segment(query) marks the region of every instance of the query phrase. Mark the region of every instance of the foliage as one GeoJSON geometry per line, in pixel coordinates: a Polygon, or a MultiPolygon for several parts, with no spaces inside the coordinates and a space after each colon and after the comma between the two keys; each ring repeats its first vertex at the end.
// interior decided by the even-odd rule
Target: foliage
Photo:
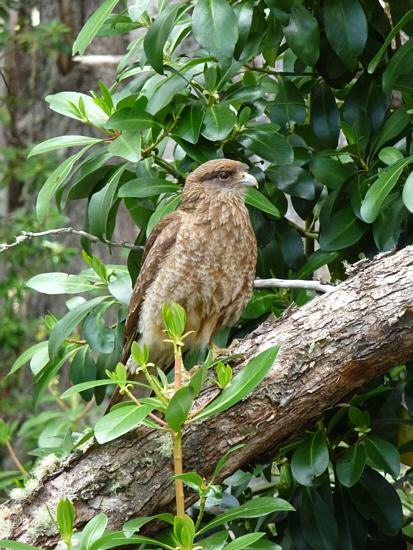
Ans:
{"type": "MultiPolygon", "coordinates": [[[[86,230],[101,238],[112,239],[120,204],[124,204],[138,231],[136,245],[142,245],[158,220],[178,207],[185,174],[205,160],[222,156],[246,161],[261,187],[246,197],[259,246],[258,276],[308,278],[326,264],[334,281],[344,278],[343,263],[412,243],[412,76],[412,16],[408,3],[394,0],[385,8],[374,0],[202,0],[172,4],[160,1],[157,15],[147,13],[148,2],[137,0],[112,14],[119,1],[104,0],[77,38],[73,50],[84,53],[93,37],[141,29],[118,66],[115,83],[108,87],[100,82],[91,95],[70,91],[46,97],[51,109],[96,130],[96,140],[77,135],[52,138],[32,148],[31,157],[63,147],[82,147],[59,165],[45,183],[37,199],[37,213],[42,220],[53,210],[53,199],[60,210],[71,207],[72,200],[87,202],[86,230]],[[292,220],[292,208],[303,223],[292,220]]],[[[267,517],[232,524],[235,534],[242,536],[264,529],[274,548],[389,548],[412,536],[410,487],[411,437],[411,370],[409,365],[393,369],[383,383],[327,415],[316,428],[282,448],[273,466],[263,467],[256,477],[243,471],[228,482],[222,498],[244,505],[256,488],[257,477],[268,497],[277,492],[292,503],[298,512],[276,520],[278,529],[267,517]]],[[[82,294],[68,301],[68,311],[61,319],[47,318],[49,337],[41,346],[25,353],[24,360],[37,363],[35,399],[39,398],[68,363],[71,383],[82,385],[82,399],[102,402],[108,382],[104,371],[115,371],[122,338],[121,329],[131,285],[139,272],[140,250],[130,251],[127,269],[103,265],[93,254],[91,242],[82,241],[89,270],[67,277],[60,272],[40,275],[28,282],[30,287],[46,293],[82,294]]],[[[255,327],[269,312],[278,313],[294,301],[300,306],[313,296],[308,292],[256,291],[237,329],[220,336],[222,343],[255,327]]],[[[225,403],[225,392],[236,385],[225,365],[216,365],[217,385],[223,389],[220,400],[225,403]]],[[[193,404],[186,389],[186,408],[168,411],[172,428],[177,430],[193,404]]],[[[141,421],[134,407],[128,421],[121,428],[113,410],[111,436],[141,421]]],[[[11,370],[17,371],[24,363],[20,358],[11,370]]],[[[196,475],[188,481],[196,486],[196,475]]]]}

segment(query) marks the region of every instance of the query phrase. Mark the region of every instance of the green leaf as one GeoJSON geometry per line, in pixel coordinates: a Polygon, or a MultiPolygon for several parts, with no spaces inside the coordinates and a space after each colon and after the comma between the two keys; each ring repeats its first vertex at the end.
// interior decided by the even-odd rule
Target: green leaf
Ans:
{"type": "Polygon", "coordinates": [[[317,19],[311,15],[309,11],[300,3],[294,3],[291,9],[289,22],[288,25],[283,27],[283,31],[288,45],[298,58],[308,65],[313,66],[317,62],[320,51],[320,32],[317,19]]]}
{"type": "Polygon", "coordinates": [[[394,164],[403,158],[403,153],[398,148],[394,147],[385,147],[379,152],[378,156],[381,161],[387,165],[390,166],[394,164]]]}
{"type": "Polygon", "coordinates": [[[52,272],[50,273],[43,273],[33,277],[27,281],[26,286],[38,292],[52,295],[57,294],[76,294],[93,290],[95,287],[88,279],[79,275],[71,275],[59,272],[52,272]]]}
{"type": "Polygon", "coordinates": [[[271,121],[284,127],[288,125],[291,122],[295,122],[298,124],[304,124],[306,112],[306,108],[303,95],[302,94],[292,81],[284,77],[279,77],[278,84],[278,91],[274,102],[269,103],[269,116],[271,121]]]}
{"type": "Polygon", "coordinates": [[[99,353],[111,353],[114,351],[115,341],[115,330],[106,325],[103,317],[103,313],[105,308],[90,312],[84,320],[82,325],[84,337],[92,350],[99,353]]]}
{"type": "Polygon", "coordinates": [[[298,279],[306,279],[315,272],[315,271],[323,266],[332,262],[338,257],[338,253],[334,252],[326,252],[318,250],[311,255],[311,256],[307,258],[306,264],[302,267],[298,273],[298,279]]]}
{"type": "Polygon", "coordinates": [[[181,186],[168,181],[150,177],[145,177],[143,178],[138,178],[130,180],[120,187],[118,193],[118,197],[148,198],[149,197],[157,196],[163,193],[169,193],[181,190],[181,186]]]}
{"type": "Polygon", "coordinates": [[[102,143],[103,140],[91,137],[76,135],[69,135],[65,136],[61,136],[49,139],[38,144],[31,149],[27,157],[31,157],[35,155],[41,154],[57,149],[61,149],[69,147],[82,146],[89,145],[97,143],[102,143]]]}
{"type": "Polygon", "coordinates": [[[387,169],[382,171],[377,180],[372,184],[362,202],[360,212],[363,219],[368,223],[372,223],[378,216],[385,200],[397,183],[405,167],[409,164],[413,162],[413,156],[411,156],[400,160],[387,169]]]}
{"type": "Polygon", "coordinates": [[[34,355],[39,351],[43,349],[48,342],[41,342],[32,346],[27,349],[16,359],[11,368],[7,376],[9,376],[14,373],[22,367],[25,363],[29,362],[34,355]]]}
{"type": "Polygon", "coordinates": [[[335,97],[331,91],[330,87],[324,83],[314,88],[311,94],[310,124],[316,135],[324,146],[335,149],[338,143],[340,128],[340,117],[338,107],[337,108],[335,97]]]}
{"type": "Polygon", "coordinates": [[[105,514],[101,513],[90,520],[83,529],[82,532],[79,543],[79,550],[89,550],[92,546],[99,538],[103,536],[108,522],[108,518],[105,514]]]}
{"type": "Polygon", "coordinates": [[[157,223],[165,216],[170,213],[177,209],[181,201],[181,194],[175,196],[169,201],[159,204],[155,211],[151,216],[148,222],[146,230],[146,236],[148,237],[157,223]]]}
{"type": "Polygon", "coordinates": [[[40,222],[43,222],[45,217],[51,206],[52,199],[68,177],[74,165],[89,148],[91,145],[87,146],[77,153],[68,158],[57,167],[47,179],[40,191],[37,198],[36,209],[37,216],[40,222]]]}
{"type": "Polygon", "coordinates": [[[2,548],[14,550],[42,550],[41,548],[24,543],[8,540],[4,539],[0,539],[0,547],[2,548]]]}
{"type": "Polygon", "coordinates": [[[74,111],[71,104],[78,105],[79,103],[83,104],[86,114],[87,119],[96,126],[103,127],[109,116],[98,106],[97,106],[92,97],[82,93],[74,92],[60,92],[55,94],[46,96],[45,100],[49,103],[49,108],[58,113],[68,117],[83,121],[85,119],[80,114],[74,111]]]}
{"type": "MultiPolygon", "coordinates": [[[[61,396],[62,399],[65,399],[71,397],[76,394],[92,388],[103,386],[112,385],[116,383],[116,380],[110,379],[101,379],[99,380],[92,380],[77,384],[67,389],[61,396]]],[[[128,383],[132,383],[130,380],[128,383]]]]}
{"type": "Polygon", "coordinates": [[[366,461],[366,454],[362,445],[356,444],[346,450],[337,462],[336,467],[336,474],[341,484],[346,487],[351,487],[357,483],[363,473],[366,461]]]}
{"type": "Polygon", "coordinates": [[[89,550],[105,550],[117,547],[124,547],[130,545],[150,544],[151,546],[155,545],[156,548],[162,548],[167,550],[171,550],[171,547],[161,542],[151,538],[139,535],[135,535],[131,537],[126,537],[125,533],[118,531],[120,532],[112,532],[104,535],[96,541],[94,543],[89,550]]]}
{"type": "Polygon", "coordinates": [[[52,360],[55,358],[60,346],[64,341],[82,321],[86,316],[90,312],[105,300],[107,299],[107,296],[99,296],[81,304],[70,311],[61,319],[57,323],[52,330],[49,340],[49,355],[52,360]]]}
{"type": "Polygon", "coordinates": [[[413,40],[410,39],[396,50],[395,54],[391,58],[383,74],[382,80],[383,90],[387,92],[391,91],[394,88],[398,90],[397,81],[400,76],[406,75],[410,75],[412,70],[413,56],[413,40]]]}
{"type": "Polygon", "coordinates": [[[148,415],[156,406],[147,404],[139,406],[133,403],[131,404],[127,404],[110,412],[106,415],[98,420],[95,426],[95,439],[101,444],[111,441],[136,428],[148,415]]]}
{"type": "Polygon", "coordinates": [[[325,0],[323,7],[323,14],[325,31],[329,42],[335,52],[348,69],[352,70],[356,67],[358,58],[363,51],[366,44],[368,33],[368,28],[366,16],[363,9],[358,0],[325,0]]]}
{"type": "Polygon", "coordinates": [[[277,133],[276,128],[271,124],[255,126],[253,129],[247,131],[241,135],[238,141],[263,159],[276,165],[292,164],[294,157],[293,149],[285,138],[285,137],[277,133]]]}
{"type": "Polygon", "coordinates": [[[387,50],[393,39],[406,24],[409,20],[413,18],[413,9],[408,11],[392,29],[392,30],[386,38],[379,50],[374,57],[370,62],[368,66],[368,73],[372,74],[377,67],[382,57],[387,50]]]}
{"type": "Polygon", "coordinates": [[[202,544],[203,550],[221,550],[225,547],[225,543],[228,537],[228,532],[224,530],[224,531],[221,530],[208,537],[202,539],[202,544]]]}
{"type": "Polygon", "coordinates": [[[279,350],[279,346],[274,346],[260,353],[251,360],[233,379],[230,385],[224,389],[220,395],[208,406],[195,416],[196,421],[197,420],[221,413],[240,401],[257,387],[265,377],[273,366],[279,350]]]}
{"type": "Polygon", "coordinates": [[[140,530],[142,527],[151,521],[157,519],[173,525],[174,521],[174,515],[167,513],[161,513],[149,517],[145,517],[133,519],[126,522],[123,526],[123,532],[126,537],[130,537],[140,530]]]}
{"type": "Polygon", "coordinates": [[[338,160],[332,159],[333,158],[317,155],[311,159],[311,171],[314,176],[320,183],[333,190],[338,189],[342,186],[342,184],[352,176],[354,172],[354,165],[351,163],[343,163],[338,160]]]}
{"type": "Polygon", "coordinates": [[[390,474],[393,478],[397,478],[400,472],[400,454],[394,445],[376,436],[370,435],[364,439],[363,443],[369,464],[390,474]]]}
{"type": "Polygon", "coordinates": [[[250,546],[263,537],[266,534],[262,532],[256,532],[252,533],[238,537],[225,546],[225,550],[241,550],[252,547],[250,546]]]}
{"type": "Polygon", "coordinates": [[[146,34],[144,40],[144,49],[148,62],[158,73],[163,74],[163,52],[166,43],[172,30],[174,29],[176,20],[179,13],[182,12],[183,4],[177,3],[168,7],[160,14],[155,18],[153,23],[146,34]]]}
{"type": "Polygon", "coordinates": [[[358,220],[353,213],[351,208],[345,208],[333,214],[327,227],[321,226],[320,237],[320,248],[324,251],[334,251],[349,247],[359,241],[362,236],[368,228],[358,220]]]}
{"type": "Polygon", "coordinates": [[[407,112],[407,106],[403,105],[392,113],[383,123],[379,131],[375,134],[370,146],[371,150],[370,156],[374,156],[381,148],[384,144],[399,137],[404,130],[409,126],[411,120],[407,112]]]}
{"type": "Polygon", "coordinates": [[[279,305],[281,300],[279,295],[270,290],[255,290],[254,294],[248,303],[242,315],[242,319],[256,319],[270,312],[272,307],[279,305]]]}
{"type": "Polygon", "coordinates": [[[132,292],[132,282],[129,273],[125,272],[118,272],[115,276],[111,276],[108,285],[108,289],[112,296],[114,296],[121,304],[129,305],[130,300],[132,292]]]}
{"type": "Polygon", "coordinates": [[[114,156],[120,157],[134,163],[139,161],[141,157],[141,135],[136,133],[128,132],[124,132],[113,141],[109,143],[108,147],[108,151],[114,156]]]}
{"type": "MultiPolygon", "coordinates": [[[[96,365],[90,352],[90,349],[88,345],[83,345],[76,354],[70,365],[69,373],[69,377],[72,383],[76,384],[93,381],[96,381],[96,365]]],[[[89,401],[93,398],[94,392],[92,388],[80,393],[82,397],[85,401],[89,401]]]]}
{"type": "Polygon", "coordinates": [[[299,445],[292,456],[291,465],[292,474],[297,481],[302,485],[309,487],[313,485],[316,479],[325,472],[328,466],[329,458],[329,453],[324,434],[318,431],[313,434],[305,438],[303,442],[299,445]]]}
{"type": "Polygon", "coordinates": [[[411,172],[407,178],[403,188],[402,196],[403,202],[406,207],[409,211],[413,213],[413,172],[411,172]]]}
{"type": "Polygon", "coordinates": [[[191,144],[195,144],[198,143],[199,136],[204,116],[204,111],[199,105],[191,105],[186,108],[181,116],[177,126],[174,131],[175,134],[191,144]]]}
{"type": "Polygon", "coordinates": [[[303,492],[302,505],[299,511],[303,536],[305,541],[313,548],[319,550],[337,550],[337,526],[333,510],[320,495],[317,489],[306,487],[303,492]]]}
{"type": "Polygon", "coordinates": [[[176,432],[180,430],[188,415],[191,409],[194,397],[192,388],[189,386],[182,386],[173,396],[169,403],[166,411],[165,418],[170,428],[176,432]]]}
{"type": "Polygon", "coordinates": [[[90,44],[97,34],[107,18],[117,4],[119,0],[104,0],[104,1],[85,23],[78,35],[73,45],[72,52],[74,56],[78,51],[80,55],[83,55],[88,45],[90,44]]]}
{"type": "Polygon", "coordinates": [[[71,501],[67,498],[59,500],[57,507],[56,516],[56,520],[58,524],[60,533],[63,539],[71,538],[73,532],[73,528],[75,515],[74,507],[71,501]]]}
{"type": "Polygon", "coordinates": [[[257,190],[258,189],[248,188],[245,193],[244,197],[245,203],[264,212],[273,216],[277,219],[279,219],[282,217],[280,212],[276,206],[262,193],[257,190]]]}
{"type": "Polygon", "coordinates": [[[88,215],[89,229],[91,233],[101,238],[105,236],[107,232],[107,226],[109,214],[112,204],[119,182],[120,177],[126,168],[126,163],[117,167],[104,187],[92,195],[88,208],[88,215]]]}
{"type": "Polygon", "coordinates": [[[146,98],[142,98],[137,100],[132,107],[126,107],[116,110],[114,114],[109,118],[105,124],[105,128],[118,131],[135,133],[141,130],[151,128],[155,122],[153,117],[145,110],[146,106],[146,98]]]}
{"type": "Polygon", "coordinates": [[[204,137],[211,141],[219,141],[225,139],[231,132],[237,120],[235,115],[231,109],[227,106],[222,104],[217,104],[207,109],[203,121],[203,128],[201,132],[204,137]]]}
{"type": "Polygon", "coordinates": [[[195,472],[186,472],[186,473],[175,475],[174,474],[173,479],[177,479],[181,480],[189,487],[199,492],[204,482],[204,480],[200,475],[195,472]]]}
{"type": "Polygon", "coordinates": [[[270,497],[259,497],[246,502],[238,507],[229,510],[221,514],[200,529],[197,534],[199,535],[225,523],[241,518],[256,518],[276,512],[287,511],[294,511],[293,506],[283,499],[270,497]]]}
{"type": "Polygon", "coordinates": [[[315,190],[314,181],[311,175],[307,170],[295,165],[288,165],[284,166],[271,167],[266,171],[266,175],[270,180],[273,183],[282,191],[290,195],[308,200],[313,200],[315,196],[315,190]]]}
{"type": "Polygon", "coordinates": [[[377,472],[369,468],[366,468],[360,481],[348,490],[348,492],[358,512],[367,520],[371,520],[375,522],[380,532],[389,536],[396,536],[401,529],[403,520],[402,509],[400,499],[393,486],[381,475],[377,472]]]}
{"type": "Polygon", "coordinates": [[[238,38],[238,26],[236,16],[230,4],[225,0],[200,0],[196,3],[192,18],[192,30],[194,37],[198,43],[219,60],[224,60],[233,56],[234,49],[238,38]]]}
{"type": "Polygon", "coordinates": [[[239,450],[245,446],[245,444],[238,444],[227,451],[219,460],[215,468],[212,476],[211,481],[212,482],[218,477],[224,468],[231,455],[232,454],[238,450],[239,450]]]}

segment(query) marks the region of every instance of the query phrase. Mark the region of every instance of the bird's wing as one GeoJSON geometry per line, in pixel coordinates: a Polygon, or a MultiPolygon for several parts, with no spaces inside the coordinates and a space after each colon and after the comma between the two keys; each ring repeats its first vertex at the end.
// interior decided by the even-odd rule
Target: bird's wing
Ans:
{"type": "Polygon", "coordinates": [[[181,225],[181,212],[178,210],[166,216],[156,225],[147,241],[143,252],[141,269],[139,275],[132,293],[125,325],[124,344],[121,357],[121,362],[125,364],[130,354],[131,345],[137,334],[140,309],[146,291],[151,283],[156,277],[158,271],[162,265],[162,261],[175,242],[181,225]]]}

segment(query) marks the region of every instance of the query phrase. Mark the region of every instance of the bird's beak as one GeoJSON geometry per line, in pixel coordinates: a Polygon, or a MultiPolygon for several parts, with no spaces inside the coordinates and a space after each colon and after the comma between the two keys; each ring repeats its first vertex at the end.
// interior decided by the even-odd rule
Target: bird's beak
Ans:
{"type": "Polygon", "coordinates": [[[258,183],[255,177],[245,172],[242,174],[242,178],[239,181],[240,184],[249,187],[254,187],[258,188],[258,183]]]}

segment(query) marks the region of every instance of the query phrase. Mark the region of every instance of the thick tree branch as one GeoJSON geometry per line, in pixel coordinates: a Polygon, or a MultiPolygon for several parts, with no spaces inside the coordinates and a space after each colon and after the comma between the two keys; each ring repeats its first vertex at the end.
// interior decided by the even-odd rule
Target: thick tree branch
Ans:
{"type": "MultiPolygon", "coordinates": [[[[251,396],[219,416],[190,426],[184,433],[184,466],[186,470],[197,470],[201,475],[209,476],[219,456],[235,444],[244,443],[245,447],[232,455],[223,476],[249,463],[273,456],[280,442],[300,431],[337,403],[342,401],[365,384],[381,376],[391,367],[413,358],[413,246],[371,262],[346,281],[299,309],[292,308],[280,319],[270,318],[238,345],[237,352],[243,355],[243,364],[263,350],[275,344],[282,345],[278,360],[264,382],[251,396]]],[[[30,497],[20,502],[12,501],[0,508],[0,516],[9,528],[9,535],[16,540],[53,547],[55,537],[51,524],[39,525],[39,517],[46,504],[53,510],[59,498],[67,496],[74,500],[78,527],[99,512],[106,512],[111,519],[111,526],[117,528],[132,516],[149,515],[161,510],[173,508],[174,497],[171,478],[171,450],[167,437],[145,427],[128,436],[103,446],[94,445],[85,451],[69,458],[58,470],[42,479],[30,497]]],[[[216,389],[208,389],[201,397],[206,401],[216,389]]]]}

